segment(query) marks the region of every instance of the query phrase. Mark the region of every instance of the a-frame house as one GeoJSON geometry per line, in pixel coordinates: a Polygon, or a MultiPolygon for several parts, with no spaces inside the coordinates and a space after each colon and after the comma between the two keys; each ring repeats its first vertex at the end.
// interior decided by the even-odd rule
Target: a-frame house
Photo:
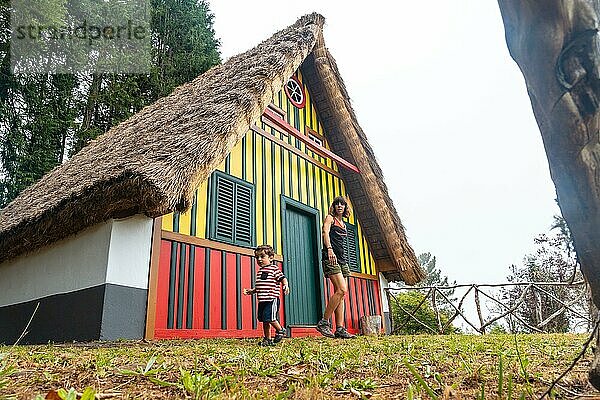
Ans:
{"type": "Polygon", "coordinates": [[[358,124],[334,59],[324,45],[322,16],[311,13],[252,49],[210,70],[107,132],[26,190],[0,212],[0,342],[9,343],[16,340],[39,303],[25,342],[35,342],[131,338],[258,337],[254,300],[240,291],[251,285],[255,268],[252,248],[261,243],[274,246],[277,261],[289,278],[292,293],[283,300],[283,320],[292,336],[312,334],[331,290],[320,270],[321,245],[320,226],[334,196],[346,195],[352,207],[347,248],[352,270],[346,302],[347,328],[358,332],[361,316],[386,314],[384,288],[389,280],[401,280],[412,285],[424,278],[386,188],[381,170],[364,133],[358,124]]]}

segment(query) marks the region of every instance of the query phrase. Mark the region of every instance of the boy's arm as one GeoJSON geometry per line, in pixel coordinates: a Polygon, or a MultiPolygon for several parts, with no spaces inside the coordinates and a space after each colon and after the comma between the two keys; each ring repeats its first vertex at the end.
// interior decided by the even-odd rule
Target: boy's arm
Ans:
{"type": "Polygon", "coordinates": [[[285,295],[288,295],[290,291],[288,282],[287,278],[284,277],[281,282],[282,282],[283,290],[285,295]]]}
{"type": "Polygon", "coordinates": [[[251,295],[256,293],[256,288],[246,288],[244,289],[243,290],[243,294],[247,295],[251,295]]]}

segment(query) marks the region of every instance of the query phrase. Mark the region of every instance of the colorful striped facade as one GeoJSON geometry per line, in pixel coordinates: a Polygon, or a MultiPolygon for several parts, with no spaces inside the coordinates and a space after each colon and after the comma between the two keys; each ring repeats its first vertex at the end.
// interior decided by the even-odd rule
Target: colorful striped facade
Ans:
{"type": "MultiPolygon", "coordinates": [[[[318,221],[317,229],[311,225],[317,245],[317,259],[321,249],[320,226],[333,198],[340,195],[350,199],[339,171],[345,162],[331,153],[327,137],[302,76],[298,71],[295,78],[303,85],[306,106],[298,108],[290,101],[283,90],[273,99],[272,104],[210,177],[198,187],[193,205],[188,212],[165,215],[155,223],[155,230],[146,336],[157,338],[192,337],[249,337],[262,335],[262,327],[256,322],[256,305],[254,297],[242,295],[242,289],[251,286],[256,267],[252,247],[261,244],[268,244],[274,247],[277,262],[289,278],[286,261],[286,246],[290,246],[285,233],[291,221],[286,228],[285,206],[306,210],[308,216],[318,221]],[[211,190],[217,176],[224,176],[251,185],[253,192],[252,231],[252,246],[241,246],[215,240],[211,232],[211,220],[214,216],[215,200],[211,190]],[[315,148],[314,140],[321,141],[322,149],[315,148]]],[[[346,325],[350,331],[358,332],[360,317],[367,315],[381,315],[381,300],[376,265],[359,221],[360,211],[353,208],[347,223],[355,227],[357,264],[349,280],[349,293],[346,297],[346,325]]],[[[332,289],[320,272],[320,261],[316,260],[314,267],[319,281],[313,290],[304,279],[290,280],[291,290],[310,297],[314,290],[321,294],[316,299],[321,312],[332,289]]],[[[310,327],[315,321],[306,321],[290,327],[293,337],[315,332],[310,327]]],[[[281,323],[286,323],[286,309],[295,307],[294,301],[302,301],[303,296],[286,296],[282,301],[281,323]]]]}

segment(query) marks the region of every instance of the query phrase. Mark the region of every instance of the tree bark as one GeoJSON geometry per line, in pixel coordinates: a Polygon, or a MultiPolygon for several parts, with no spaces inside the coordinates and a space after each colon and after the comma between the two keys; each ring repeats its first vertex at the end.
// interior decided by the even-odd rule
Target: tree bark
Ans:
{"type": "MultiPolygon", "coordinates": [[[[540,129],[561,211],[572,233],[576,251],[583,274],[590,284],[594,303],[600,307],[600,67],[600,43],[598,33],[600,0],[498,0],[505,28],[506,39],[510,53],[523,73],[535,116],[540,129]]],[[[600,388],[600,370],[595,362],[590,373],[590,381],[596,388],[600,388]]]]}

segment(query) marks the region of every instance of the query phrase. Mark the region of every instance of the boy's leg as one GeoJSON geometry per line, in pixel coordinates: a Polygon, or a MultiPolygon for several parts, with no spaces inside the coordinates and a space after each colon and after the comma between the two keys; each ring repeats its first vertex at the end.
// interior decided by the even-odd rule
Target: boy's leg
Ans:
{"type": "Polygon", "coordinates": [[[270,304],[271,309],[270,312],[270,323],[276,331],[276,333],[281,331],[282,327],[278,321],[279,305],[279,299],[273,299],[270,304]]]}
{"type": "Polygon", "coordinates": [[[283,338],[287,336],[286,331],[277,320],[271,322],[271,325],[276,329],[276,333],[273,340],[274,343],[279,343],[283,338]]]}
{"type": "Polygon", "coordinates": [[[269,321],[264,321],[267,319],[265,315],[268,307],[268,302],[259,302],[257,312],[258,316],[258,320],[263,323],[263,331],[264,337],[260,343],[259,341],[259,346],[273,346],[273,343],[270,337],[271,333],[271,325],[269,321]]]}
{"type": "Polygon", "coordinates": [[[276,320],[272,321],[270,323],[276,331],[281,331],[283,329],[279,322],[276,320]]]}
{"type": "Polygon", "coordinates": [[[271,338],[271,322],[263,322],[263,328],[264,338],[269,339],[271,338]]]}

